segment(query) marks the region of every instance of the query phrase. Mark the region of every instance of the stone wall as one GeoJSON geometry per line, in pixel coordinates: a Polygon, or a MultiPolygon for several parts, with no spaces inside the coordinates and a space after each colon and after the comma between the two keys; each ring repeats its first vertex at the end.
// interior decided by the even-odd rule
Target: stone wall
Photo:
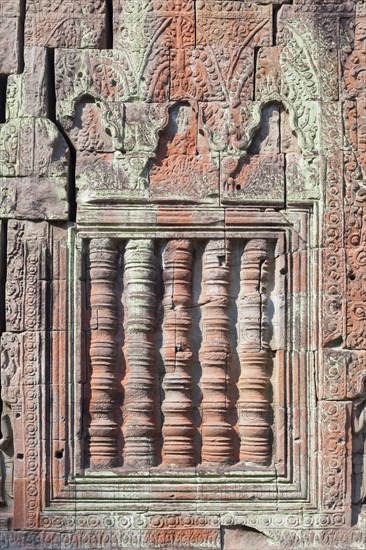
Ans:
{"type": "Polygon", "coordinates": [[[262,549],[273,548],[365,548],[366,535],[366,1],[357,0],[2,0],[0,4],[0,305],[1,358],[0,547],[24,549],[170,548],[262,549]]]}

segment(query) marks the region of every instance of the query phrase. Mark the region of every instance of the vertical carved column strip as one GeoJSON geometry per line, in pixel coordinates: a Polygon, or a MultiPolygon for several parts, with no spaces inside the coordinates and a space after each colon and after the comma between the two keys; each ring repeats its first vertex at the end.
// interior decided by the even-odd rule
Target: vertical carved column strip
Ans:
{"type": "Polygon", "coordinates": [[[117,352],[115,335],[117,327],[117,298],[115,290],[117,257],[118,253],[115,240],[110,239],[92,239],[89,248],[91,293],[90,291],[91,324],[90,360],[91,364],[91,392],[90,407],[91,423],[89,431],[90,439],[90,466],[99,468],[112,467],[119,465],[118,448],[118,435],[119,429],[117,418],[119,399],[119,395],[115,371],[116,365],[117,352]]]}
{"type": "Polygon", "coordinates": [[[128,466],[143,467],[155,465],[157,461],[156,444],[156,426],[155,411],[156,395],[155,346],[154,335],[156,319],[157,294],[157,268],[153,241],[149,239],[129,240],[126,246],[125,257],[125,279],[124,283],[125,293],[125,345],[124,350],[126,361],[124,418],[124,463],[128,466]]]}
{"type": "MultiPolygon", "coordinates": [[[[344,145],[343,149],[344,159],[345,218],[344,236],[345,265],[341,264],[335,254],[333,260],[334,272],[330,283],[333,296],[339,285],[337,281],[342,280],[346,272],[346,288],[343,295],[346,306],[346,347],[350,349],[364,350],[366,345],[366,303],[364,274],[365,266],[366,230],[365,224],[366,212],[366,206],[364,200],[364,182],[366,171],[366,145],[365,126],[364,122],[366,118],[366,90],[363,79],[366,62],[366,42],[364,34],[366,23],[366,7],[363,2],[358,2],[356,11],[355,28],[355,50],[351,53],[346,61],[344,69],[344,84],[345,92],[342,107],[344,123],[344,145]]],[[[333,204],[342,203],[343,181],[337,188],[331,187],[333,204]]],[[[331,312],[336,319],[343,303],[338,304],[333,297],[331,312]]],[[[342,246],[341,233],[332,231],[338,238],[338,246],[342,246]]],[[[334,173],[342,173],[335,164],[334,173]]],[[[334,121],[341,127],[340,117],[334,121]]],[[[342,209],[338,207],[338,217],[342,209]]],[[[339,137],[335,136],[333,143],[339,137]]],[[[333,250],[334,246],[328,246],[333,250]]]]}
{"type": "MultiPolygon", "coordinates": [[[[69,241],[66,227],[55,226],[51,226],[50,255],[51,278],[50,287],[51,294],[50,337],[50,363],[52,367],[50,375],[52,398],[49,411],[51,422],[49,433],[50,437],[50,466],[52,473],[52,484],[50,492],[50,500],[60,494],[64,487],[66,477],[69,473],[68,466],[72,461],[70,450],[74,450],[75,455],[85,457],[73,448],[67,437],[70,414],[67,406],[71,396],[67,373],[69,365],[68,363],[67,324],[70,317],[70,303],[68,299],[68,288],[67,273],[70,265],[67,252],[69,241]]],[[[82,415],[78,414],[79,427],[75,425],[75,433],[81,433],[82,415]]],[[[80,406],[80,396],[74,392],[75,408],[80,406]]],[[[75,438],[74,442],[75,446],[79,444],[79,439],[75,438]]]]}
{"type": "Polygon", "coordinates": [[[163,303],[164,307],[164,354],[166,374],[164,380],[165,399],[162,408],[164,414],[163,437],[163,461],[167,464],[176,464],[182,466],[193,466],[195,462],[195,454],[193,437],[194,429],[192,418],[193,409],[191,391],[191,377],[192,353],[189,346],[188,335],[191,325],[191,319],[189,309],[192,304],[191,290],[192,278],[192,244],[187,240],[174,240],[168,242],[164,254],[164,283],[165,291],[163,303]]]}
{"type": "Polygon", "coordinates": [[[346,524],[350,525],[350,518],[349,509],[351,502],[352,445],[351,426],[352,404],[345,401],[320,401],[319,406],[319,415],[321,426],[321,447],[322,457],[321,480],[320,488],[321,490],[321,505],[324,510],[343,512],[346,524]]]}
{"type": "MultiPolygon", "coordinates": [[[[47,266],[48,246],[48,224],[11,220],[8,225],[8,258],[6,288],[7,309],[6,314],[6,331],[2,336],[2,395],[7,406],[9,424],[7,437],[12,437],[14,444],[14,485],[14,505],[13,528],[18,529],[36,529],[39,525],[39,512],[44,501],[45,475],[41,460],[45,438],[44,428],[48,418],[48,412],[46,408],[45,381],[47,337],[45,332],[49,302],[47,288],[49,277],[47,266]]],[[[5,475],[12,476],[10,467],[5,475]]]]}
{"type": "Polygon", "coordinates": [[[228,244],[221,240],[210,240],[206,246],[203,262],[203,279],[204,297],[202,311],[203,341],[200,356],[202,371],[201,387],[203,396],[202,403],[202,461],[222,463],[229,462],[233,459],[232,438],[232,427],[227,420],[230,405],[227,392],[230,355],[230,343],[229,338],[230,320],[228,311],[229,299],[231,252],[228,244]]]}
{"type": "Polygon", "coordinates": [[[240,460],[263,464],[269,463],[271,456],[271,445],[270,441],[271,431],[269,419],[269,413],[270,405],[268,401],[267,394],[270,384],[270,373],[272,360],[269,345],[268,297],[267,293],[268,273],[268,242],[263,239],[252,239],[246,244],[242,258],[239,303],[240,334],[239,341],[239,355],[241,372],[238,384],[239,392],[239,432],[241,440],[240,451],[240,460]]]}

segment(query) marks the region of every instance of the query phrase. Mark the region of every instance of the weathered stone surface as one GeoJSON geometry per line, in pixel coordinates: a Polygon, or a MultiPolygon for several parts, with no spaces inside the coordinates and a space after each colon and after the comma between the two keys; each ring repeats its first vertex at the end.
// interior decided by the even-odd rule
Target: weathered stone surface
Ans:
{"type": "Polygon", "coordinates": [[[25,23],[24,33],[26,46],[44,46],[54,48],[104,48],[106,41],[106,33],[105,0],[97,0],[97,2],[84,2],[80,0],[73,1],[69,0],[54,0],[50,3],[46,0],[27,0],[26,4],[25,23]]]}
{"type": "Polygon", "coordinates": [[[127,0],[84,2],[29,0],[3,2],[0,7],[0,334],[1,349],[0,547],[21,549],[162,548],[216,548],[222,550],[245,548],[366,548],[366,352],[365,231],[366,109],[366,3],[362,0],[127,0]]]}
{"type": "Polygon", "coordinates": [[[241,46],[249,44],[253,47],[264,46],[270,46],[272,39],[272,10],[271,3],[251,2],[237,2],[234,0],[229,0],[222,2],[215,0],[199,0],[196,7],[197,29],[197,42],[204,45],[221,47],[228,46],[241,46]]]}
{"type": "Polygon", "coordinates": [[[218,202],[219,188],[218,168],[209,153],[208,141],[205,135],[199,134],[197,122],[197,112],[191,105],[182,103],[175,106],[170,110],[168,123],[160,135],[154,164],[151,169],[149,175],[151,195],[152,200],[165,201],[173,201],[218,202]],[[178,178],[179,186],[175,185],[178,178]]]}
{"type": "Polygon", "coordinates": [[[68,167],[67,154],[68,150],[64,139],[54,124],[47,118],[12,118],[0,127],[0,204],[0,217],[7,218],[65,220],[68,216],[67,183],[67,173],[68,167]]]}
{"type": "Polygon", "coordinates": [[[69,206],[66,196],[66,187],[60,182],[59,178],[30,176],[26,177],[3,177],[0,181],[0,214],[2,218],[35,219],[63,220],[67,219],[69,206]]]}
{"type": "Polygon", "coordinates": [[[195,13],[194,0],[167,0],[163,1],[137,0],[117,0],[114,4],[114,31],[115,47],[127,51],[129,57],[137,59],[147,56],[151,59],[156,55],[161,48],[193,48],[195,43],[195,13]]]}
{"type": "Polygon", "coordinates": [[[259,532],[255,530],[235,528],[230,529],[224,529],[224,543],[223,548],[226,550],[236,550],[239,548],[249,548],[252,550],[268,550],[273,547],[270,540],[266,536],[259,532]]]}
{"type": "Polygon", "coordinates": [[[0,75],[6,75],[15,74],[21,70],[22,56],[23,55],[21,37],[23,25],[23,21],[22,4],[21,0],[3,0],[0,6],[0,38],[2,46],[0,58],[0,75]]]}

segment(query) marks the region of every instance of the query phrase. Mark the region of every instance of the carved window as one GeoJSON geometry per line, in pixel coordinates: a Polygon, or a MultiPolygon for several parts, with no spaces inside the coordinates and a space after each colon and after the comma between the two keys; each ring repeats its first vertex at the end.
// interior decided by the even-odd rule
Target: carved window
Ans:
{"type": "Polygon", "coordinates": [[[284,275],[279,270],[278,242],[264,238],[243,239],[210,239],[206,241],[183,239],[166,240],[136,239],[121,241],[114,239],[91,239],[86,249],[88,265],[86,284],[88,295],[86,313],[86,334],[89,344],[89,352],[86,358],[88,374],[84,416],[88,433],[88,463],[95,468],[106,468],[123,465],[137,469],[162,464],[166,466],[193,467],[205,463],[228,464],[249,463],[270,465],[272,461],[273,428],[273,390],[271,379],[276,368],[276,351],[283,348],[284,320],[284,275]]]}
{"type": "MultiPolygon", "coordinates": [[[[0,316],[1,347],[0,546],[27,547],[35,541],[46,547],[71,548],[227,547],[242,528],[258,529],[257,545],[265,544],[261,532],[279,547],[365,546],[366,453],[365,448],[366,296],[365,288],[366,104],[366,2],[326,0],[101,0],[97,2],[26,0],[6,3],[1,30],[10,38],[0,55],[0,136],[0,304],[7,304],[0,316]]],[[[245,547],[255,533],[248,530],[245,547]]]]}

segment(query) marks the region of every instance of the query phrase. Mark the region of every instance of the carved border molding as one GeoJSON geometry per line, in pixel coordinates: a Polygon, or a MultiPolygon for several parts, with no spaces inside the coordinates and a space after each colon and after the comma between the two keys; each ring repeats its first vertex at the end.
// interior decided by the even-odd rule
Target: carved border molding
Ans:
{"type": "MultiPolygon", "coordinates": [[[[263,504],[281,498],[316,504],[316,495],[308,493],[309,476],[316,465],[302,463],[300,457],[311,443],[299,434],[305,433],[306,422],[316,422],[315,416],[305,419],[303,411],[310,410],[307,405],[310,395],[305,392],[294,394],[290,401],[281,393],[276,404],[277,424],[284,427],[279,434],[275,457],[276,471],[271,467],[232,468],[230,477],[215,483],[210,472],[200,467],[188,472],[168,471],[175,480],[170,490],[176,490],[178,479],[181,505],[185,507],[194,506],[189,501],[192,489],[196,485],[199,474],[202,503],[213,493],[221,494],[225,503],[231,501],[238,510],[252,505],[252,494],[263,504]],[[291,439],[288,431],[290,426],[296,438],[301,437],[300,446],[291,439]],[[259,482],[267,478],[265,491],[259,482]],[[253,483],[253,471],[258,477],[258,483],[253,483]],[[279,487],[276,475],[284,480],[279,487]],[[297,474],[301,470],[301,477],[297,474]]],[[[290,351],[283,353],[285,342],[279,344],[275,384],[279,388],[283,382],[288,389],[284,392],[291,396],[288,374],[290,368],[302,387],[306,387],[307,369],[312,369],[311,355],[305,352],[310,335],[302,335],[295,327],[308,325],[305,291],[311,280],[306,281],[308,254],[305,241],[309,220],[307,212],[303,209],[298,212],[288,212],[288,218],[274,212],[258,213],[241,209],[227,209],[226,214],[226,238],[244,239],[253,238],[258,235],[256,225],[261,225],[261,238],[277,239],[277,259],[278,269],[288,270],[288,287],[294,297],[294,303],[290,306],[286,338],[290,351]]],[[[52,492],[53,498],[75,506],[75,494],[81,504],[88,493],[88,484],[98,483],[100,496],[108,509],[108,495],[117,493],[122,506],[124,498],[128,498],[133,509],[135,496],[140,499],[143,494],[160,498],[161,487],[170,488],[164,469],[149,469],[149,482],[137,472],[131,477],[122,469],[116,469],[108,475],[85,470],[81,458],[84,451],[81,438],[80,409],[73,406],[82,395],[81,387],[85,378],[79,359],[85,351],[77,345],[69,357],[70,362],[66,378],[74,381],[73,395],[78,396],[69,406],[68,417],[78,419],[74,427],[76,447],[64,449],[71,465],[66,474],[67,486],[62,490],[59,484],[52,492]]],[[[79,275],[78,283],[75,288],[69,287],[75,308],[70,314],[76,321],[80,316],[80,305],[86,283],[81,270],[85,240],[96,238],[98,234],[93,227],[81,228],[75,233],[76,247],[70,257],[70,263],[79,275]]],[[[207,234],[198,233],[194,223],[204,215],[206,224],[213,211],[191,208],[185,214],[185,228],[187,237],[214,238],[222,236],[220,223],[207,234]],[[191,225],[186,223],[191,217],[191,225]]],[[[159,209],[162,223],[150,233],[147,227],[145,238],[174,238],[175,230],[172,221],[179,222],[179,218],[171,208],[159,209]]],[[[129,224],[124,221],[124,231],[114,229],[104,233],[104,237],[125,240],[135,236],[133,220],[129,224]]],[[[70,339],[76,343],[81,325],[77,320],[70,328],[70,339]]],[[[316,300],[316,289],[309,294],[316,300]]],[[[161,506],[167,507],[161,500],[161,506]]]]}

